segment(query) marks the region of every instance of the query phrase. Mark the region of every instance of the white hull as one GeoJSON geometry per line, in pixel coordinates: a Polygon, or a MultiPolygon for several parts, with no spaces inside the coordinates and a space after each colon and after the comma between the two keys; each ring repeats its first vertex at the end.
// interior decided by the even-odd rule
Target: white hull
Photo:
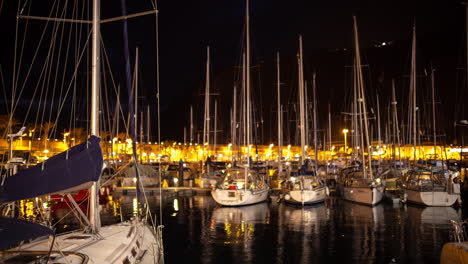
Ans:
{"type": "Polygon", "coordinates": [[[218,188],[211,191],[211,195],[216,202],[224,206],[241,206],[254,204],[266,201],[268,197],[269,192],[269,188],[255,190],[235,189],[237,190],[221,189],[218,188]]]}
{"type": "MultiPolygon", "coordinates": [[[[89,257],[88,263],[100,263],[104,264],[119,263],[144,263],[150,264],[163,263],[163,251],[162,240],[156,238],[149,226],[141,222],[126,222],[122,223],[101,227],[98,237],[79,231],[58,235],[55,239],[50,261],[59,264],[65,263],[72,264],[85,263],[84,260],[89,257]],[[63,257],[59,252],[66,252],[63,257]]],[[[25,244],[19,250],[24,254],[35,252],[43,252],[47,255],[50,248],[51,239],[25,244]]],[[[14,248],[11,252],[15,251],[14,248]]]]}
{"type": "Polygon", "coordinates": [[[319,203],[324,202],[325,199],[327,195],[326,191],[326,187],[322,187],[314,190],[308,190],[310,189],[302,190],[290,190],[284,197],[286,202],[288,203],[302,205],[307,205],[319,203]]]}
{"type": "Polygon", "coordinates": [[[381,202],[384,195],[384,188],[382,187],[373,188],[369,187],[340,187],[340,192],[343,199],[354,202],[364,204],[371,205],[375,205],[381,202]]]}
{"type": "Polygon", "coordinates": [[[459,199],[460,195],[455,193],[450,194],[446,192],[431,192],[429,191],[425,192],[414,190],[409,189],[405,189],[405,197],[407,202],[428,206],[451,206],[459,199]]]}

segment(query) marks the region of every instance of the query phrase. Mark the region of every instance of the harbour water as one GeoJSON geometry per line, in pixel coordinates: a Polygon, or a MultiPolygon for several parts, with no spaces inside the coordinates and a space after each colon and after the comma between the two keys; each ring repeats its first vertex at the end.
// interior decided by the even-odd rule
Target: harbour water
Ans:
{"type": "MultiPolygon", "coordinates": [[[[459,220],[467,218],[461,208],[445,207],[419,207],[410,205],[383,203],[373,207],[348,202],[335,197],[329,197],[324,204],[306,207],[295,207],[274,201],[243,207],[221,207],[208,195],[185,195],[165,199],[162,208],[164,231],[165,263],[348,263],[439,263],[440,255],[443,244],[451,240],[449,220],[459,220]]],[[[103,210],[103,220],[112,221],[119,210],[126,219],[132,215],[134,204],[134,196],[128,195],[114,198],[114,202],[119,201],[121,209],[113,209],[103,210]]],[[[154,213],[159,213],[159,200],[156,195],[147,197],[154,213]]]]}

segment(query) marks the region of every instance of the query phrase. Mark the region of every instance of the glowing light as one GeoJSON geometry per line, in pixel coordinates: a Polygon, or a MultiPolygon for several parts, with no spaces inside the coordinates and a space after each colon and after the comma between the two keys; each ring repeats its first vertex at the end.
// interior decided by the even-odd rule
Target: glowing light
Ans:
{"type": "Polygon", "coordinates": [[[136,196],[135,199],[134,197],[132,201],[133,209],[133,213],[135,216],[138,212],[138,202],[136,196]]]}
{"type": "Polygon", "coordinates": [[[42,152],[45,153],[46,153],[46,154],[50,152],[48,151],[50,150],[46,149],[42,152]]]}
{"type": "Polygon", "coordinates": [[[175,200],[174,198],[173,205],[175,211],[179,211],[178,201],[177,197],[175,200]]]}

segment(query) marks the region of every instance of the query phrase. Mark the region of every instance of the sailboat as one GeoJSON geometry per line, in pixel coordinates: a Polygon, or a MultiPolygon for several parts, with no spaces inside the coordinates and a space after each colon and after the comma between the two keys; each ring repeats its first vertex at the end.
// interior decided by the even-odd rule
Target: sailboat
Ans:
{"type": "MultiPolygon", "coordinates": [[[[402,183],[403,199],[404,202],[408,201],[409,202],[427,206],[452,206],[460,197],[460,184],[454,182],[448,172],[443,167],[439,168],[435,167],[421,167],[413,166],[405,175],[403,185],[402,183]]],[[[411,64],[410,90],[411,94],[410,101],[413,124],[412,128],[413,132],[414,155],[413,159],[416,166],[416,78],[416,26],[413,25],[412,55],[411,64]]],[[[435,122],[434,124],[434,142],[435,140],[435,122]]],[[[435,119],[435,113],[433,108],[433,119],[435,119]]],[[[431,75],[433,81],[433,71],[431,75]]]]}
{"type": "Polygon", "coordinates": [[[360,142],[361,156],[361,160],[355,159],[353,166],[343,169],[338,180],[338,192],[343,199],[350,201],[369,205],[373,206],[381,202],[384,194],[384,187],[380,178],[374,177],[374,173],[371,167],[372,162],[370,154],[367,157],[368,159],[366,167],[365,147],[363,138],[365,135],[366,144],[370,152],[370,143],[368,129],[368,122],[366,110],[365,96],[360,56],[356,17],[353,15],[354,29],[355,59],[354,71],[355,79],[354,92],[353,115],[352,113],[355,133],[359,131],[361,139],[360,142]]]}
{"type": "Polygon", "coordinates": [[[246,0],[246,15],[245,19],[246,31],[246,52],[243,59],[243,75],[245,75],[245,86],[244,95],[245,101],[244,112],[245,116],[244,121],[246,128],[245,139],[247,151],[247,161],[243,168],[236,168],[236,166],[229,170],[221,183],[218,184],[211,192],[213,199],[218,203],[224,206],[241,206],[254,204],[267,201],[269,191],[269,187],[268,185],[258,172],[252,169],[252,160],[250,151],[251,137],[251,122],[252,118],[251,107],[251,101],[250,97],[251,93],[250,84],[250,42],[249,37],[250,33],[249,18],[249,0],[246,0]]]}
{"type": "MultiPolygon", "coordinates": [[[[291,177],[291,180],[286,184],[287,188],[285,191],[284,198],[285,202],[304,206],[305,205],[315,204],[324,202],[328,192],[328,189],[325,183],[325,180],[318,175],[317,142],[317,137],[315,136],[315,161],[312,167],[310,164],[310,160],[306,159],[305,151],[306,147],[305,141],[306,135],[305,128],[306,124],[305,111],[304,88],[303,67],[302,36],[299,36],[299,54],[298,58],[299,78],[298,86],[299,88],[299,113],[301,142],[302,166],[297,177],[291,177]]],[[[314,103],[314,124],[316,126],[315,105],[314,103]]],[[[315,73],[314,75],[314,96],[315,94],[315,73]]],[[[317,126],[315,128],[315,135],[317,134],[317,126]]]]}
{"type": "MultiPolygon", "coordinates": [[[[129,221],[101,227],[99,209],[97,200],[98,194],[98,184],[103,168],[103,158],[100,144],[99,131],[100,49],[100,0],[93,0],[92,39],[92,70],[91,137],[85,142],[50,158],[44,162],[2,179],[0,198],[1,203],[16,201],[57,193],[64,194],[81,189],[90,187],[89,218],[76,206],[74,206],[88,226],[82,230],[56,235],[49,228],[15,219],[1,219],[0,224],[0,235],[2,239],[0,262],[15,263],[164,263],[161,227],[155,230],[147,224],[147,219],[137,216],[129,221]],[[8,238],[8,243],[3,243],[3,238],[8,238]],[[20,246],[12,248],[20,242],[20,246]]],[[[46,18],[53,21],[55,18],[46,18]]],[[[156,9],[151,13],[157,13],[156,9]]],[[[74,199],[69,195],[70,200],[74,199]]]]}

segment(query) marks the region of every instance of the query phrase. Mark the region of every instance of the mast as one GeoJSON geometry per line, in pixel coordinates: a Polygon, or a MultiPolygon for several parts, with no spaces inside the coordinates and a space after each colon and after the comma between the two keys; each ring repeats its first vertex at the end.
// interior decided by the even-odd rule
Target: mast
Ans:
{"type": "Polygon", "coordinates": [[[397,105],[396,97],[395,92],[395,88],[394,79],[392,79],[392,102],[391,102],[393,110],[393,132],[397,139],[398,150],[399,154],[399,159],[401,159],[400,148],[401,143],[400,140],[400,134],[398,122],[397,105]]]}
{"type": "Polygon", "coordinates": [[[316,86],[316,74],[314,71],[313,76],[313,111],[314,131],[314,143],[315,163],[315,167],[316,175],[319,175],[317,174],[318,166],[318,133],[317,114],[317,109],[316,86]]]}
{"type": "MultiPolygon", "coordinates": [[[[330,153],[331,154],[332,147],[331,134],[332,133],[331,130],[331,107],[329,103],[328,106],[328,133],[329,149],[330,153]]],[[[330,154],[330,156],[331,159],[331,155],[330,154]]]]}
{"type": "Polygon", "coordinates": [[[302,163],[304,163],[305,159],[305,118],[304,113],[305,115],[304,96],[304,90],[303,69],[303,64],[302,41],[302,37],[300,34],[299,39],[299,46],[298,67],[299,71],[298,72],[299,77],[298,75],[299,102],[300,114],[299,112],[300,118],[299,117],[300,125],[300,129],[301,147],[301,151],[302,163]]]}
{"type": "Polygon", "coordinates": [[[278,176],[281,176],[282,170],[282,162],[281,164],[282,156],[282,133],[281,129],[282,125],[281,119],[282,111],[281,113],[280,86],[280,61],[279,52],[277,52],[277,104],[277,115],[278,125],[277,129],[278,133],[278,176]]]}
{"type": "Polygon", "coordinates": [[[146,130],[147,136],[147,142],[151,142],[150,139],[150,121],[151,123],[150,118],[150,107],[151,106],[147,105],[147,131],[146,130]]]}
{"type": "MultiPolygon", "coordinates": [[[[92,37],[92,71],[91,75],[92,77],[91,84],[92,82],[91,121],[91,135],[100,136],[99,127],[99,113],[100,79],[100,8],[100,0],[94,0],[93,5],[92,37]]],[[[97,198],[99,186],[99,182],[94,182],[90,191],[90,223],[91,233],[95,234],[98,233],[101,225],[99,213],[97,209],[98,207],[98,200],[97,198]]]]}
{"type": "Polygon", "coordinates": [[[206,76],[205,97],[205,108],[204,117],[205,115],[204,122],[204,127],[203,144],[207,146],[209,146],[210,121],[210,97],[209,99],[210,91],[210,76],[209,72],[210,64],[210,53],[209,46],[207,46],[207,51],[206,72],[206,76]]]}
{"type": "Polygon", "coordinates": [[[190,143],[193,143],[194,137],[194,133],[193,116],[193,107],[191,104],[190,109],[190,143]]]}
{"type": "Polygon", "coordinates": [[[216,149],[217,151],[217,101],[215,98],[214,105],[214,139],[213,143],[214,147],[214,151],[215,155],[217,154],[216,149]]]}
{"type": "MultiPolygon", "coordinates": [[[[251,117],[252,119],[251,110],[251,100],[250,73],[250,27],[249,22],[250,24],[249,11],[249,0],[246,0],[246,26],[246,63],[245,67],[246,75],[246,89],[247,121],[246,119],[247,127],[247,140],[248,156],[250,159],[250,153],[251,133],[251,117]]],[[[250,160],[249,158],[249,168],[250,166],[250,160]]]]}
{"type": "Polygon", "coordinates": [[[434,154],[436,154],[436,143],[437,145],[436,136],[436,122],[435,103],[435,92],[434,73],[435,69],[431,69],[431,81],[432,99],[432,110],[433,122],[432,126],[433,130],[433,138],[434,150],[434,154]]]}
{"type": "MultiPolygon", "coordinates": [[[[363,114],[364,131],[367,147],[369,162],[369,166],[371,166],[370,143],[368,129],[368,121],[366,109],[365,94],[361,65],[361,61],[360,54],[358,36],[358,31],[356,18],[357,17],[353,16],[354,26],[354,37],[356,53],[356,59],[357,83],[359,90],[359,96],[360,108],[363,114]]],[[[366,177],[365,159],[364,154],[365,150],[363,148],[363,165],[364,177],[366,177]]],[[[371,168],[369,172],[371,180],[373,177],[373,173],[371,168]]]]}
{"type": "Polygon", "coordinates": [[[304,80],[304,120],[305,120],[304,124],[305,142],[305,146],[310,146],[310,142],[309,125],[309,109],[310,111],[308,100],[308,88],[307,80],[304,80]]]}
{"type": "MultiPolygon", "coordinates": [[[[233,93],[233,100],[232,117],[233,129],[232,127],[231,137],[232,135],[231,144],[232,150],[234,150],[234,146],[236,146],[237,140],[237,88],[238,87],[234,86],[233,93]]],[[[233,156],[232,159],[234,160],[233,156]]],[[[230,152],[233,153],[233,152],[234,151],[230,152]]]]}
{"type": "Polygon", "coordinates": [[[411,96],[412,102],[412,107],[411,111],[413,116],[412,115],[412,120],[413,144],[414,150],[413,157],[415,164],[416,162],[416,154],[417,126],[417,117],[416,94],[416,26],[414,23],[413,28],[412,51],[411,65],[410,84],[410,90],[412,94],[411,96]]]}
{"type": "MultiPolygon", "coordinates": [[[[376,96],[377,102],[377,121],[378,143],[378,150],[380,153],[381,147],[381,124],[380,113],[379,96],[377,92],[376,96]]],[[[381,161],[381,156],[379,153],[379,166],[381,161]]]]}

